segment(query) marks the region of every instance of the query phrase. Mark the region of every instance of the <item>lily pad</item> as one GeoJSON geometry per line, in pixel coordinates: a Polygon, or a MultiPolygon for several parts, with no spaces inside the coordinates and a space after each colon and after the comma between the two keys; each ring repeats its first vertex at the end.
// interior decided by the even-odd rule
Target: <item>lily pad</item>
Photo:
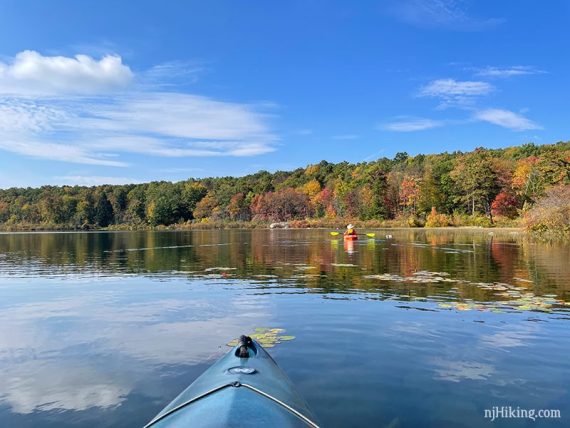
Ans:
{"type": "MultiPolygon", "coordinates": [[[[258,342],[265,348],[271,348],[283,341],[289,341],[295,339],[295,336],[289,335],[282,335],[281,333],[285,332],[285,330],[281,328],[275,328],[260,327],[253,329],[255,330],[251,333],[247,335],[258,342]]],[[[234,347],[238,345],[240,340],[235,339],[227,343],[227,346],[234,347]]]]}
{"type": "Polygon", "coordinates": [[[280,336],[279,340],[280,339],[282,341],[287,341],[295,339],[295,336],[289,335],[283,335],[285,336],[280,336]]]}

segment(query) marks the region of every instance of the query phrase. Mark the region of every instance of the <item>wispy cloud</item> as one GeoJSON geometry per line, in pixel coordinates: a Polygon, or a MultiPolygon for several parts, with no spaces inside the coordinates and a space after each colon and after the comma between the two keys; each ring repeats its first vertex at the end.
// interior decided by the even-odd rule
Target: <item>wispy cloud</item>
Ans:
{"type": "Polygon", "coordinates": [[[163,172],[176,174],[181,173],[189,173],[202,172],[206,170],[204,168],[194,167],[184,167],[182,168],[161,168],[156,171],[161,172],[163,172]]]}
{"type": "Polygon", "coordinates": [[[359,136],[355,134],[339,134],[341,135],[336,135],[332,136],[332,139],[337,140],[354,140],[359,138],[359,136]]]}
{"type": "Polygon", "coordinates": [[[379,124],[379,129],[396,132],[412,132],[425,130],[440,127],[444,125],[444,122],[430,119],[422,118],[402,118],[392,122],[380,125],[379,124]]]}
{"type": "Polygon", "coordinates": [[[439,28],[457,31],[479,31],[489,29],[503,22],[503,19],[493,18],[480,18],[470,15],[465,1],[455,0],[394,0],[389,3],[388,11],[401,21],[411,25],[426,29],[439,28]]]}
{"type": "MultiPolygon", "coordinates": [[[[503,109],[482,107],[480,100],[485,96],[495,91],[495,86],[486,81],[480,80],[457,80],[450,78],[434,80],[419,88],[415,96],[434,98],[440,100],[439,109],[452,107],[469,112],[469,117],[461,119],[432,120],[423,118],[403,117],[397,118],[391,122],[380,125],[379,129],[398,132],[412,132],[435,128],[451,124],[457,125],[478,122],[485,122],[516,131],[543,129],[540,125],[525,117],[523,109],[517,113],[503,109]]],[[[484,77],[508,77],[518,75],[543,73],[541,70],[528,66],[515,66],[506,68],[488,67],[476,70],[477,74],[484,77]]]]}
{"type": "Polygon", "coordinates": [[[189,61],[172,61],[153,66],[153,67],[143,73],[140,80],[143,84],[148,84],[153,86],[170,87],[177,85],[193,83],[197,82],[199,75],[205,71],[204,67],[201,63],[189,61]]]}
{"type": "Polygon", "coordinates": [[[74,58],[60,57],[46,57],[30,50],[17,55],[9,64],[0,63],[0,149],[39,158],[78,163],[109,166],[128,166],[121,153],[136,153],[150,156],[169,157],[252,156],[274,151],[277,139],[267,126],[268,105],[235,103],[174,91],[166,92],[161,85],[161,77],[180,72],[180,64],[164,65],[146,75],[145,85],[134,84],[136,77],[118,56],[107,56],[99,60],[80,55],[74,58]]]}
{"type": "Polygon", "coordinates": [[[520,114],[508,110],[492,108],[480,111],[475,114],[475,119],[494,124],[499,126],[517,131],[531,130],[536,129],[541,129],[541,126],[520,114]]]}
{"type": "Polygon", "coordinates": [[[495,88],[490,84],[483,81],[458,81],[454,79],[439,79],[433,81],[422,87],[419,91],[418,96],[423,97],[430,97],[442,99],[443,103],[440,107],[457,106],[467,106],[473,103],[476,98],[486,95],[492,92],[495,88]]]}
{"type": "Polygon", "coordinates": [[[40,140],[25,140],[20,137],[13,140],[0,140],[0,149],[18,154],[36,158],[75,163],[105,166],[120,167],[127,167],[128,163],[121,161],[109,160],[91,155],[86,149],[79,147],[75,147],[63,144],[51,143],[40,140]]]}
{"type": "Polygon", "coordinates": [[[111,185],[134,184],[139,183],[142,181],[134,178],[122,177],[116,177],[94,176],[72,175],[62,176],[54,177],[56,181],[62,184],[77,185],[87,186],[106,185],[111,185]]]}
{"type": "Polygon", "coordinates": [[[540,74],[545,73],[544,71],[531,66],[522,66],[500,67],[496,67],[488,66],[483,68],[476,70],[475,74],[482,77],[505,78],[516,76],[540,74]]]}
{"type": "Polygon", "coordinates": [[[87,148],[77,144],[66,144],[61,141],[62,136],[56,137],[54,133],[60,123],[73,122],[72,110],[56,106],[54,102],[48,103],[16,98],[0,98],[0,149],[18,154],[37,158],[86,164],[119,167],[127,166],[126,162],[110,159],[104,153],[100,154],[95,153],[87,148]]]}
{"type": "Polygon", "coordinates": [[[440,79],[431,82],[420,90],[420,96],[446,97],[465,96],[474,96],[485,95],[489,93],[493,90],[493,86],[486,82],[478,81],[457,81],[453,79],[440,79]]]}

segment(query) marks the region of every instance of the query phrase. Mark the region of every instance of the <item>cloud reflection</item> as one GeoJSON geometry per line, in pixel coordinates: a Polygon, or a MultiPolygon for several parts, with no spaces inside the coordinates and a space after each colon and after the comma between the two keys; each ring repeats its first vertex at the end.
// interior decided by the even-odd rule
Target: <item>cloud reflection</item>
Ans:
{"type": "Polygon", "coordinates": [[[125,400],[132,387],[131,385],[121,384],[121,380],[112,377],[89,366],[81,366],[79,362],[38,360],[31,360],[26,362],[9,365],[9,370],[3,370],[0,374],[0,381],[3,391],[0,395],[0,400],[7,403],[14,413],[27,414],[37,411],[64,410],[72,410],[79,411],[94,407],[103,408],[115,407],[125,400]]]}
{"type": "Polygon", "coordinates": [[[445,360],[441,359],[435,361],[435,365],[438,366],[435,370],[436,375],[436,379],[453,382],[458,382],[466,380],[487,380],[495,371],[494,366],[476,361],[467,361],[445,360]]]}
{"type": "Polygon", "coordinates": [[[497,333],[481,336],[481,342],[492,349],[502,349],[507,350],[510,348],[528,346],[530,340],[535,339],[540,328],[536,324],[528,323],[525,324],[517,325],[513,326],[509,326],[509,330],[503,329],[497,333]]]}
{"type": "Polygon", "coordinates": [[[225,288],[201,290],[204,284],[182,282],[168,285],[168,289],[156,293],[157,282],[137,278],[136,293],[123,278],[122,285],[112,284],[112,293],[106,283],[96,288],[74,290],[75,295],[42,300],[45,296],[34,296],[38,301],[26,302],[4,308],[0,313],[0,365],[2,369],[0,376],[0,402],[6,403],[14,413],[26,414],[38,411],[68,410],[81,411],[91,408],[110,408],[120,405],[135,388],[138,380],[159,375],[166,367],[194,365],[213,359],[227,351],[226,342],[253,328],[267,324],[267,296],[242,296],[225,288]]]}

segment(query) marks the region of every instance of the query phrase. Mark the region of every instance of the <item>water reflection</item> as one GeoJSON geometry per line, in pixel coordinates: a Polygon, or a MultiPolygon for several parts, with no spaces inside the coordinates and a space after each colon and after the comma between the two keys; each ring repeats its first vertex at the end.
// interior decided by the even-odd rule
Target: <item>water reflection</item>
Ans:
{"type": "Polygon", "coordinates": [[[115,407],[125,400],[133,385],[122,384],[121,380],[101,372],[97,368],[88,366],[78,361],[71,361],[41,360],[31,360],[16,364],[8,365],[0,375],[0,380],[4,392],[0,395],[0,399],[10,406],[13,413],[28,414],[39,411],[65,410],[82,411],[95,407],[105,409],[115,407]]]}
{"type": "Polygon", "coordinates": [[[532,340],[538,337],[540,328],[536,325],[529,323],[522,325],[518,325],[509,330],[501,329],[497,332],[492,334],[482,335],[480,340],[483,345],[493,349],[501,349],[509,353],[511,347],[512,348],[522,347],[532,345],[532,340]]]}
{"type": "Polygon", "coordinates": [[[482,363],[475,361],[435,360],[433,363],[436,368],[435,371],[435,378],[437,379],[454,382],[459,382],[465,380],[481,380],[486,381],[496,372],[492,365],[482,363]]]}
{"type": "Polygon", "coordinates": [[[280,230],[228,231],[30,234],[0,234],[0,426],[99,426],[102,419],[110,426],[141,426],[203,370],[214,359],[226,351],[225,343],[242,333],[261,327],[280,327],[297,338],[271,350],[327,426],[375,426],[396,423],[400,426],[479,426],[482,422],[479,409],[505,403],[530,407],[561,408],[569,412],[570,395],[564,385],[570,378],[570,335],[567,325],[570,314],[570,246],[538,244],[514,234],[410,230],[392,231],[393,239],[364,239],[346,245],[341,239],[331,239],[326,231],[280,230]]]}
{"type": "Polygon", "coordinates": [[[349,240],[345,240],[344,243],[344,248],[346,252],[349,256],[354,254],[355,252],[355,241],[349,240]]]}
{"type": "MultiPolygon", "coordinates": [[[[82,411],[92,407],[107,408],[119,405],[129,394],[137,377],[144,377],[152,366],[190,365],[208,361],[221,355],[224,351],[219,339],[235,337],[267,319],[270,306],[263,296],[244,297],[231,292],[209,292],[194,290],[191,300],[185,295],[186,287],[161,292],[155,289],[154,284],[131,278],[119,284],[111,282],[99,284],[95,293],[89,286],[77,286],[70,296],[60,292],[48,297],[44,290],[26,290],[30,295],[21,297],[27,300],[19,303],[3,301],[0,316],[0,360],[2,367],[0,400],[9,405],[12,412],[25,414],[39,411],[62,410],[82,411]],[[128,289],[136,286],[136,294],[128,289]]],[[[19,284],[25,289],[27,284],[19,284]]]]}
{"type": "Polygon", "coordinates": [[[279,262],[303,263],[328,274],[335,275],[334,263],[354,263],[373,272],[398,274],[407,276],[419,270],[438,271],[438,267],[451,274],[469,280],[480,279],[509,282],[515,277],[535,282],[547,282],[546,286],[569,287],[564,281],[570,273],[570,267],[566,261],[570,259],[570,247],[561,245],[536,244],[518,235],[493,235],[448,231],[397,231],[392,240],[370,239],[341,243],[323,231],[273,230],[235,231],[95,233],[23,234],[0,234],[0,271],[2,275],[53,275],[71,273],[101,274],[124,273],[167,273],[171,271],[192,271],[218,266],[236,268],[237,277],[248,277],[254,274],[280,274],[274,269],[279,262]],[[344,243],[348,251],[342,251],[344,243]]]}

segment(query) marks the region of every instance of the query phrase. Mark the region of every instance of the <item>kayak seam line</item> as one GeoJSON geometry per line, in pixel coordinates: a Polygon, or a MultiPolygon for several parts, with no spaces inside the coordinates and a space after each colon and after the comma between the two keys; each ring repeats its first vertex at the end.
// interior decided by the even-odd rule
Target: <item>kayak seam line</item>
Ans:
{"type": "Polygon", "coordinates": [[[246,383],[239,384],[244,387],[248,388],[257,393],[275,402],[283,407],[295,415],[314,428],[320,428],[317,424],[297,410],[273,396],[246,383]]]}
{"type": "MultiPolygon", "coordinates": [[[[182,403],[163,414],[157,417],[144,426],[144,428],[148,428],[184,407],[213,393],[228,387],[236,387],[235,383],[232,382],[227,384],[219,386],[182,403]]],[[[265,392],[256,388],[251,385],[243,383],[239,383],[238,387],[241,386],[245,387],[275,402],[314,428],[319,428],[319,426],[310,419],[295,409],[280,400],[265,392]]]]}
{"type": "Polygon", "coordinates": [[[204,393],[194,397],[186,401],[171,409],[167,412],[157,417],[144,426],[144,428],[148,428],[170,415],[176,412],[180,409],[211,394],[227,387],[233,386],[233,383],[234,382],[222,385],[207,391],[204,393]]]}

